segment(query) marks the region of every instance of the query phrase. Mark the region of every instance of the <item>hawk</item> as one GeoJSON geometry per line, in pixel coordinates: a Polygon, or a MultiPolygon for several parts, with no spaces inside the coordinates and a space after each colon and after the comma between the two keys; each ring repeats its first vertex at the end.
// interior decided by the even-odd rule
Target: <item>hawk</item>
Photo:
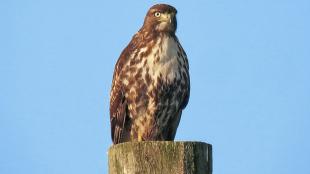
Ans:
{"type": "Polygon", "coordinates": [[[159,141],[164,140],[173,142],[182,112],[188,103],[190,91],[189,66],[186,54],[175,34],[177,26],[176,14],[177,10],[172,6],[165,4],[158,4],[151,7],[147,13],[142,27],[132,38],[129,44],[122,52],[115,66],[110,97],[110,111],[111,133],[112,139],[114,144],[130,141],[159,141]]]}

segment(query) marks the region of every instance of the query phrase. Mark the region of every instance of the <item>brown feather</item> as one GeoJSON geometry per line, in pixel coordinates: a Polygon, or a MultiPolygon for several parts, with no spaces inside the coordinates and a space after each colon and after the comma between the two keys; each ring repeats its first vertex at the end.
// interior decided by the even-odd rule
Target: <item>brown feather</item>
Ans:
{"type": "Polygon", "coordinates": [[[188,62],[186,54],[179,42],[175,34],[177,25],[175,16],[176,12],[175,8],[171,6],[163,4],[152,6],[147,14],[143,25],[139,32],[134,35],[131,41],[121,54],[115,66],[110,99],[110,110],[111,132],[112,139],[114,144],[129,141],[154,140],[174,140],[177,128],[181,117],[182,111],[188,103],[190,86],[188,62]],[[161,12],[163,15],[170,14],[170,23],[163,23],[158,17],[154,16],[154,12],[161,12]]]}

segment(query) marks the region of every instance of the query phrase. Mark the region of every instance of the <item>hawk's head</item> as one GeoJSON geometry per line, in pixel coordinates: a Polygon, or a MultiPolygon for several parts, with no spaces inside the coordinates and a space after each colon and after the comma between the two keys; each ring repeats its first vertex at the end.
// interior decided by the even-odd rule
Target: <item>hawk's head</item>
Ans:
{"type": "Polygon", "coordinates": [[[153,6],[152,6],[147,13],[144,23],[143,28],[147,29],[147,31],[167,32],[173,33],[176,31],[177,25],[176,15],[177,11],[174,7],[166,4],[158,4],[153,6]]]}

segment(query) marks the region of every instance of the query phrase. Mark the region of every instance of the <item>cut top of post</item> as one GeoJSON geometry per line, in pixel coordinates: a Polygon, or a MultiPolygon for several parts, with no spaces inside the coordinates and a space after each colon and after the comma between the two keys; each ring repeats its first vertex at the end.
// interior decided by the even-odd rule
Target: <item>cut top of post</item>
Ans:
{"type": "Polygon", "coordinates": [[[163,174],[167,173],[176,174],[212,174],[212,145],[202,142],[192,142],[186,141],[184,142],[163,141],[145,141],[143,142],[128,142],[115,145],[111,146],[108,153],[109,157],[109,174],[163,174]]]}

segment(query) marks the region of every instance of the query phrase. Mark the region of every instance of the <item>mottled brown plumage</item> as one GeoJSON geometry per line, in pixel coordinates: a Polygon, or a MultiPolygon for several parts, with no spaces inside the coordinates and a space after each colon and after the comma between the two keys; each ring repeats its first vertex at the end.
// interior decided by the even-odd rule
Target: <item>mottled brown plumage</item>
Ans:
{"type": "Polygon", "coordinates": [[[111,131],[112,139],[114,144],[129,141],[166,140],[174,140],[177,128],[181,117],[182,111],[188,103],[190,87],[187,56],[180,44],[175,34],[177,26],[176,15],[177,11],[174,7],[164,4],[159,4],[151,7],[147,13],[142,27],[133,37],[131,41],[121,54],[115,66],[110,97],[110,111],[111,131]]]}

